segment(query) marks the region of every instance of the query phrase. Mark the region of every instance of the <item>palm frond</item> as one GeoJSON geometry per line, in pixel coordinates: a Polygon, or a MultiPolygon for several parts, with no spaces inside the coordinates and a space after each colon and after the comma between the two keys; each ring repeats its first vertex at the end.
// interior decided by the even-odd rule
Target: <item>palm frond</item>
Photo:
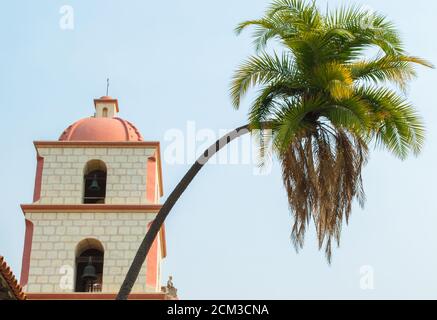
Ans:
{"type": "Polygon", "coordinates": [[[312,97],[305,100],[288,102],[290,101],[285,101],[283,107],[277,111],[273,120],[275,133],[275,146],[280,153],[287,149],[290,144],[293,140],[295,136],[299,134],[302,129],[311,130],[311,126],[315,123],[312,122],[312,116],[325,107],[327,102],[318,97],[312,97]]]}
{"type": "Polygon", "coordinates": [[[263,85],[273,81],[285,80],[288,78],[292,78],[295,76],[296,72],[293,61],[285,52],[281,58],[275,54],[271,56],[266,53],[263,53],[258,56],[254,56],[250,58],[238,68],[233,77],[230,91],[233,104],[235,108],[239,107],[241,99],[246,93],[251,86],[263,85]]]}
{"type": "Polygon", "coordinates": [[[416,77],[415,65],[420,65],[429,67],[433,67],[433,65],[425,60],[420,58],[407,56],[383,56],[385,57],[375,59],[368,61],[364,60],[355,62],[350,65],[352,76],[355,80],[364,80],[371,81],[377,84],[381,82],[388,82],[396,85],[404,91],[409,81],[416,77]]]}
{"type": "Polygon", "coordinates": [[[282,101],[293,99],[293,97],[299,97],[300,95],[306,88],[302,87],[302,83],[298,81],[279,81],[278,83],[274,82],[262,88],[253,103],[249,113],[249,121],[252,128],[257,129],[261,128],[262,124],[270,120],[270,116],[280,110],[282,101]]]}
{"type": "Polygon", "coordinates": [[[359,97],[354,96],[349,98],[336,101],[336,104],[322,110],[321,115],[325,117],[336,127],[345,129],[355,133],[355,134],[359,135],[364,139],[367,137],[373,121],[373,115],[367,102],[359,97]]]}
{"type": "Polygon", "coordinates": [[[320,89],[325,91],[329,93],[331,97],[335,100],[346,99],[353,95],[353,81],[352,76],[349,69],[342,64],[333,61],[325,64],[320,65],[314,69],[313,74],[312,84],[320,89]]]}
{"type": "Polygon", "coordinates": [[[420,151],[425,141],[425,129],[422,120],[415,109],[410,103],[393,91],[387,88],[378,88],[369,87],[365,88],[361,88],[360,92],[363,98],[367,100],[372,107],[375,119],[374,130],[374,136],[377,144],[384,147],[401,159],[405,159],[411,151],[416,156],[420,151]]]}

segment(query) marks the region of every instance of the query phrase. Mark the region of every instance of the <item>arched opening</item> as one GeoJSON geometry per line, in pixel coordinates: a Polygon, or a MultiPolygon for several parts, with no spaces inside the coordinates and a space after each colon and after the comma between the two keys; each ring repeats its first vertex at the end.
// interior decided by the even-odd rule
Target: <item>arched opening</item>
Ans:
{"type": "Polygon", "coordinates": [[[107,170],[106,166],[104,162],[99,160],[92,160],[87,163],[84,172],[84,194],[83,203],[88,204],[101,204],[105,203],[106,189],[107,170]]]}
{"type": "Polygon", "coordinates": [[[102,115],[105,119],[106,118],[108,117],[108,108],[104,107],[106,108],[103,108],[102,115]]]}
{"type": "Polygon", "coordinates": [[[101,292],[102,288],[103,272],[104,250],[102,245],[97,239],[84,239],[76,246],[76,259],[75,263],[76,269],[75,292],[101,292]]]}

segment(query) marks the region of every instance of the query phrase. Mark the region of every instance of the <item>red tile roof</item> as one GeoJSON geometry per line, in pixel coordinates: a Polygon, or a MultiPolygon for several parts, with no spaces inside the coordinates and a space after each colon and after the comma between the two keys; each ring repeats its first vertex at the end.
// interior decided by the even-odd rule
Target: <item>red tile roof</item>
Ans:
{"type": "Polygon", "coordinates": [[[21,286],[20,286],[11,269],[7,264],[3,256],[0,256],[0,277],[2,277],[5,281],[8,287],[4,289],[6,289],[18,300],[25,300],[26,296],[23,291],[21,286]]]}

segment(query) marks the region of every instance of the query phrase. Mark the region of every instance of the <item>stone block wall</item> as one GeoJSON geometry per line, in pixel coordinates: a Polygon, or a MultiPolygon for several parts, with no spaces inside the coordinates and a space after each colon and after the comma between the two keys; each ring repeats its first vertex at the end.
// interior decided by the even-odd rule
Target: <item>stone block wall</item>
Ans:
{"type": "MultiPolygon", "coordinates": [[[[114,293],[118,291],[136,252],[147,230],[147,226],[154,218],[157,213],[131,212],[83,212],[33,213],[26,213],[26,218],[30,220],[34,226],[29,275],[29,279],[26,292],[51,293],[63,293],[74,292],[75,270],[75,258],[77,245],[84,239],[97,239],[102,245],[104,249],[103,280],[102,292],[114,293]]],[[[147,266],[145,262],[132,292],[157,292],[160,288],[146,287],[147,266]]],[[[158,266],[162,257],[157,256],[158,266]]],[[[158,278],[160,284],[160,274],[158,278]]]]}
{"type": "Polygon", "coordinates": [[[105,204],[149,204],[146,197],[147,171],[147,164],[148,158],[153,156],[155,149],[151,148],[140,148],[118,147],[103,148],[93,147],[78,147],[74,148],[62,147],[38,147],[38,154],[44,158],[40,198],[38,203],[43,204],[81,204],[83,201],[83,188],[84,170],[87,163],[92,160],[101,160],[107,165],[107,179],[105,204]]]}

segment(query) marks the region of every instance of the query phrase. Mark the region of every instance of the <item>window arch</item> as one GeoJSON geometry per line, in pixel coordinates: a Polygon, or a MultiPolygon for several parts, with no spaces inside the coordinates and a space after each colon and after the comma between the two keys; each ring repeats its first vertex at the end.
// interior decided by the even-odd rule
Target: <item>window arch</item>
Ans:
{"type": "Polygon", "coordinates": [[[88,204],[101,204],[105,203],[106,189],[107,170],[106,166],[104,162],[100,160],[91,160],[86,164],[84,172],[84,190],[83,203],[88,204]]]}
{"type": "Polygon", "coordinates": [[[104,107],[106,108],[103,108],[102,112],[102,116],[105,118],[109,117],[108,116],[108,108],[104,107]]]}
{"type": "Polygon", "coordinates": [[[102,288],[103,272],[104,249],[100,241],[91,238],[80,241],[76,247],[75,258],[76,277],[75,278],[75,292],[101,292],[102,288]]]}

